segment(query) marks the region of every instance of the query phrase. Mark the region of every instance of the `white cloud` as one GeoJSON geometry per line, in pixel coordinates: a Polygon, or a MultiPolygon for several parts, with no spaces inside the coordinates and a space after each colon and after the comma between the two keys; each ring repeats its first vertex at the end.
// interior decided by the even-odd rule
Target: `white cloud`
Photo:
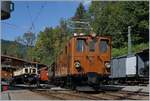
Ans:
{"type": "Polygon", "coordinates": [[[89,6],[91,4],[92,0],[83,0],[83,5],[85,6],[89,6]]]}

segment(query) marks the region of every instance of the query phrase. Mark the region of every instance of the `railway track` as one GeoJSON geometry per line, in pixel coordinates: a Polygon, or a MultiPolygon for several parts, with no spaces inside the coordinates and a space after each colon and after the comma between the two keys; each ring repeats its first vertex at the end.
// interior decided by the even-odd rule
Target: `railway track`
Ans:
{"type": "Polygon", "coordinates": [[[59,90],[55,91],[54,89],[54,91],[49,89],[50,90],[37,90],[35,89],[31,91],[42,95],[47,96],[51,99],[60,100],[148,100],[149,98],[149,93],[134,92],[124,91],[106,91],[102,92],[102,91],[98,92],[94,93],[96,92],[89,92],[91,93],[87,92],[89,93],[85,92],[78,92],[69,90],[68,92],[68,90],[66,91],[62,90],[64,91],[59,90]]]}
{"type": "Polygon", "coordinates": [[[31,87],[23,88],[24,89],[28,89],[30,88],[30,91],[35,92],[33,93],[39,94],[43,96],[47,97],[51,100],[148,100],[149,98],[149,93],[143,92],[139,89],[138,91],[134,91],[118,90],[117,88],[117,90],[111,87],[101,87],[104,89],[97,91],[81,91],[75,90],[77,91],[71,91],[73,90],[58,87],[52,86],[49,88],[45,88],[47,89],[41,88],[31,87]]]}
{"type": "Polygon", "coordinates": [[[53,97],[54,99],[61,100],[97,100],[97,97],[88,96],[85,94],[77,93],[74,91],[58,91],[44,90],[46,91],[42,90],[44,91],[33,90],[32,91],[43,95],[44,94],[50,96],[48,97],[53,97]]]}
{"type": "Polygon", "coordinates": [[[100,96],[109,100],[148,100],[149,98],[149,94],[145,93],[130,92],[126,91],[119,91],[115,92],[109,91],[104,92],[106,93],[101,93],[93,95],[94,96],[100,96]]]}

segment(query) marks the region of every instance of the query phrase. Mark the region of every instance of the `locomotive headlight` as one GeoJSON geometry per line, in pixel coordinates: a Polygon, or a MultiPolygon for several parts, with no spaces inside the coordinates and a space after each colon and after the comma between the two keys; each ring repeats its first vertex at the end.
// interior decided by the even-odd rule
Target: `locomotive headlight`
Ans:
{"type": "Polygon", "coordinates": [[[77,69],[81,67],[80,61],[75,61],[74,66],[75,64],[75,68],[77,68],[77,69]]]}
{"type": "Polygon", "coordinates": [[[77,36],[77,33],[72,34],[75,36],[77,36]]]}
{"type": "Polygon", "coordinates": [[[109,68],[111,67],[110,64],[110,63],[106,62],[105,65],[108,69],[109,68]]]}

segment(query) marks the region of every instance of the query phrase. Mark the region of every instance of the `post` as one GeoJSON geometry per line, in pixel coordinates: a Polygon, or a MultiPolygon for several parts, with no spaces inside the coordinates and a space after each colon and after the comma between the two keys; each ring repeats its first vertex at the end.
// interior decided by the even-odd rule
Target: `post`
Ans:
{"type": "Polygon", "coordinates": [[[131,26],[128,26],[128,56],[132,55],[131,54],[131,26]]]}
{"type": "Polygon", "coordinates": [[[39,69],[38,67],[38,63],[36,61],[36,68],[39,69]]]}

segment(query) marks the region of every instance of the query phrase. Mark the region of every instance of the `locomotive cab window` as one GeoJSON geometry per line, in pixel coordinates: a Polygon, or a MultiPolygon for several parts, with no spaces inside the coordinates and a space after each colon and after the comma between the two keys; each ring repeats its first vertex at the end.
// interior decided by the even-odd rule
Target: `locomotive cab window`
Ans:
{"type": "Polygon", "coordinates": [[[32,73],[36,73],[36,69],[31,69],[33,70],[32,73]]]}
{"type": "Polygon", "coordinates": [[[89,42],[88,47],[89,47],[89,51],[94,52],[96,47],[95,48],[96,44],[96,40],[93,39],[93,40],[89,42]]]}
{"type": "Polygon", "coordinates": [[[28,69],[26,67],[25,69],[25,73],[28,73],[28,69]]]}
{"type": "Polygon", "coordinates": [[[77,39],[77,41],[76,48],[77,52],[83,52],[84,50],[84,43],[85,43],[84,39],[77,39]]]}
{"type": "Polygon", "coordinates": [[[107,52],[108,48],[108,46],[109,40],[105,39],[101,39],[99,45],[99,49],[101,53],[103,53],[107,52]]]}

